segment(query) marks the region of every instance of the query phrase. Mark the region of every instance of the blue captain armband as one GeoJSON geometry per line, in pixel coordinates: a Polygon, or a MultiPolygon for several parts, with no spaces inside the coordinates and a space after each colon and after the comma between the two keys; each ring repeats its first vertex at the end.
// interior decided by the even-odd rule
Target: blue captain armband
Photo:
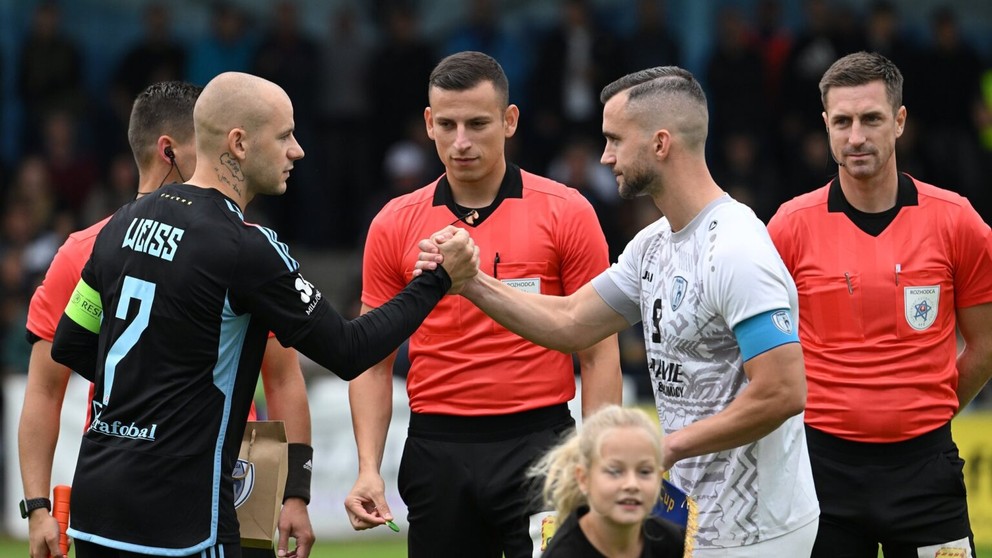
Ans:
{"type": "Polygon", "coordinates": [[[65,309],[65,314],[77,324],[92,333],[98,333],[103,312],[101,299],[99,293],[87,284],[84,280],[80,279],[75,288],[65,309]]]}
{"type": "Polygon", "coordinates": [[[778,346],[799,341],[797,327],[788,309],[778,309],[762,313],[742,321],[733,328],[744,362],[778,346]]]}

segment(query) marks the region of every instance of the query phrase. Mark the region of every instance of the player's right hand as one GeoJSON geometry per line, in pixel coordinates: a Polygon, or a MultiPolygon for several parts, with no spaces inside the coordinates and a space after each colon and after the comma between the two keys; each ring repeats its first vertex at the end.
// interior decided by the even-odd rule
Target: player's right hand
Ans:
{"type": "Polygon", "coordinates": [[[380,474],[372,473],[360,473],[356,482],[344,503],[350,524],[354,530],[364,530],[383,525],[388,521],[392,521],[393,517],[386,502],[384,481],[380,474]]]}
{"type": "Polygon", "coordinates": [[[57,558],[64,558],[59,547],[59,524],[53,516],[40,510],[33,512],[29,518],[29,550],[31,558],[47,558],[51,556],[57,558]]]}

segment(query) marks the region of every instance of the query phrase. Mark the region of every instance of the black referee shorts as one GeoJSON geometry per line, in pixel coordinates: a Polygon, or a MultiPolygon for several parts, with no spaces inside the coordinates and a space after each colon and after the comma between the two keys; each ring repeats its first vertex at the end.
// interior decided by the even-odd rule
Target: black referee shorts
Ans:
{"type": "Polygon", "coordinates": [[[413,558],[501,558],[530,558],[535,555],[530,525],[532,515],[544,510],[537,485],[527,480],[526,472],[533,463],[575,426],[565,404],[503,416],[461,417],[436,415],[412,414],[398,477],[398,491],[409,509],[408,557],[413,558]]]}
{"type": "Polygon", "coordinates": [[[907,441],[883,444],[855,442],[844,440],[807,426],[806,431],[813,476],[821,512],[812,558],[877,558],[880,544],[886,558],[917,558],[921,556],[935,556],[941,548],[956,549],[946,556],[963,556],[970,546],[971,556],[975,556],[973,535],[969,521],[963,473],[964,461],[960,458],[948,424],[907,441]]]}

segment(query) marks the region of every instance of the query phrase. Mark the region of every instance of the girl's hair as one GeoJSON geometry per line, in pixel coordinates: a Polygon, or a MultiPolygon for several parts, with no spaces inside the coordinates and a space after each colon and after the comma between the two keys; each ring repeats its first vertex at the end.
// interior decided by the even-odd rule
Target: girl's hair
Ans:
{"type": "Polygon", "coordinates": [[[581,466],[588,470],[594,460],[599,457],[602,440],[612,430],[618,428],[641,428],[649,434],[655,449],[658,464],[663,462],[662,436],[656,422],[641,410],[610,405],[585,418],[580,429],[572,434],[563,442],[549,451],[529,472],[530,477],[538,479],[544,478],[542,494],[544,501],[554,506],[560,522],[578,507],[586,502],[586,497],[582,494],[575,474],[577,467],[581,466]]]}

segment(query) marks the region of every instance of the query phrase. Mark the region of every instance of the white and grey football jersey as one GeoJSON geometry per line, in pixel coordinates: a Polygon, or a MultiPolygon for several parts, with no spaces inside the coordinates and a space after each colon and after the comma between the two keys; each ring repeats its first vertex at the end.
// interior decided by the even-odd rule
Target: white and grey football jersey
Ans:
{"type": "MultiPolygon", "coordinates": [[[[674,233],[667,219],[662,218],[637,234],[613,266],[594,280],[593,285],[606,302],[633,324],[642,321],[650,376],[659,418],[666,434],[724,410],[747,386],[742,356],[733,328],[745,319],[774,310],[789,310],[780,314],[788,327],[798,324],[798,303],[795,285],[762,224],[748,207],[725,195],[711,203],[684,228],[674,233]]],[[[698,548],[730,547],[752,544],[790,532],[817,518],[818,511],[801,416],[794,416],[763,439],[734,449],[678,461],[670,473],[671,481],[695,499],[699,508],[699,529],[695,540],[698,548]]]]}

